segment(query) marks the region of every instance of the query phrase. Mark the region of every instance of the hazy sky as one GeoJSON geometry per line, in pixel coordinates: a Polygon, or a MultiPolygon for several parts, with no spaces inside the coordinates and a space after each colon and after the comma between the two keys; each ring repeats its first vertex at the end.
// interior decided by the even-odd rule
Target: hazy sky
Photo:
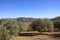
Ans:
{"type": "Polygon", "coordinates": [[[56,16],[60,16],[60,0],[0,0],[0,18],[8,18],[12,17],[10,18],[23,17],[28,17],[41,18],[51,18],[56,16]]]}

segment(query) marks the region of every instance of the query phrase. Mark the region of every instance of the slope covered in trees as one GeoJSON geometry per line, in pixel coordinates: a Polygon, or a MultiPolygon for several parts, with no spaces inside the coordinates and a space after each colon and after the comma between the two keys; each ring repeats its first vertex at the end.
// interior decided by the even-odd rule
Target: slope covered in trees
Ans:
{"type": "Polygon", "coordinates": [[[30,18],[20,17],[15,19],[18,21],[21,22],[32,22],[36,20],[38,18],[30,18]]]}
{"type": "Polygon", "coordinates": [[[52,32],[58,30],[56,31],[60,31],[60,17],[57,17],[49,19],[43,18],[44,19],[40,18],[27,18],[21,17],[23,18],[10,18],[4,19],[0,19],[0,40],[9,40],[12,34],[13,35],[17,36],[21,31],[26,31],[24,32],[29,31],[36,31],[40,32],[45,31],[43,32],[49,31],[47,32],[52,32]],[[57,29],[56,30],[56,28],[57,28],[57,29]]]}

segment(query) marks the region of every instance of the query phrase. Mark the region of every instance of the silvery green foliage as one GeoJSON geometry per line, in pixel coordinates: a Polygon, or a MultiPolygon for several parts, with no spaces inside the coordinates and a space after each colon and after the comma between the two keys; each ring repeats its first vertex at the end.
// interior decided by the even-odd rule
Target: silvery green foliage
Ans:
{"type": "Polygon", "coordinates": [[[15,20],[5,20],[1,22],[0,25],[0,40],[9,40],[11,37],[11,35],[18,35],[19,30],[19,26],[17,21],[15,20]]]}
{"type": "Polygon", "coordinates": [[[46,19],[38,19],[31,24],[31,25],[34,31],[35,30],[36,30],[40,32],[43,31],[49,31],[49,32],[54,30],[54,28],[53,23],[49,20],[45,18],[46,19]]]}

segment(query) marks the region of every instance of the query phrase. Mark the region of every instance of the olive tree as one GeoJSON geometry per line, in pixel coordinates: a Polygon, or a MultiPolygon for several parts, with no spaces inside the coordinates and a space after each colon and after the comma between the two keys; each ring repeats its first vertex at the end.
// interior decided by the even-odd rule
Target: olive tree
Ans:
{"type": "Polygon", "coordinates": [[[60,20],[56,20],[54,23],[54,27],[59,29],[60,31],[60,20]]]}
{"type": "Polygon", "coordinates": [[[5,20],[1,22],[0,25],[0,40],[9,40],[11,37],[11,35],[18,35],[19,29],[18,22],[15,20],[5,20]]]}
{"type": "Polygon", "coordinates": [[[8,31],[5,25],[7,23],[5,22],[0,22],[0,40],[9,40],[11,36],[8,34],[8,31]]]}
{"type": "Polygon", "coordinates": [[[20,26],[22,29],[22,31],[27,31],[29,26],[29,24],[25,22],[20,22],[20,26]]]}
{"type": "Polygon", "coordinates": [[[31,24],[31,25],[34,31],[35,30],[36,30],[40,32],[43,31],[53,31],[54,29],[53,23],[49,20],[45,18],[46,19],[38,19],[31,24]]]}

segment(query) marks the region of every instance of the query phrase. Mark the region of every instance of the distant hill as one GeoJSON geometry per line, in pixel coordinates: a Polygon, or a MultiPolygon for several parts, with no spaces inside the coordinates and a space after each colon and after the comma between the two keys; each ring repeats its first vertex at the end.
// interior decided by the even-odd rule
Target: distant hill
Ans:
{"type": "Polygon", "coordinates": [[[60,20],[60,16],[57,17],[49,19],[53,21],[60,20]]]}
{"type": "Polygon", "coordinates": [[[20,17],[18,18],[8,18],[0,19],[0,21],[9,20],[17,20],[19,22],[32,22],[36,20],[38,18],[30,18],[20,17]]]}
{"type": "MultiPolygon", "coordinates": [[[[20,17],[16,18],[10,18],[0,19],[0,21],[9,20],[17,20],[19,22],[32,22],[38,19],[39,18],[31,18],[23,17],[20,17]]],[[[47,19],[53,21],[60,20],[60,17],[56,17],[54,18],[49,18],[47,19]]]]}
{"type": "Polygon", "coordinates": [[[38,18],[31,18],[19,17],[21,18],[17,18],[16,17],[17,21],[22,22],[32,22],[36,20],[38,18]]]}

